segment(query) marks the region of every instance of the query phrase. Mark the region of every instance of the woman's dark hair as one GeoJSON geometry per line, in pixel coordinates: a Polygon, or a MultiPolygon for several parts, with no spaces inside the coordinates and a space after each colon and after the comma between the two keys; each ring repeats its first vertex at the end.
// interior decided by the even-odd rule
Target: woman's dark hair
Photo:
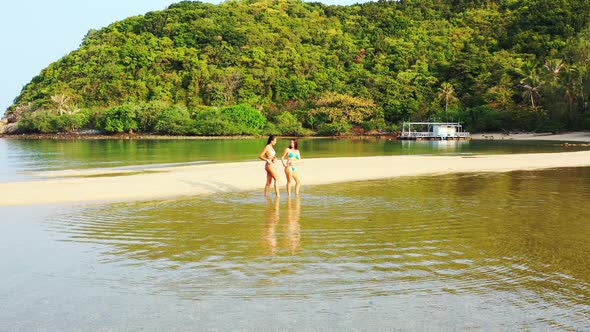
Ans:
{"type": "Polygon", "coordinates": [[[267,145],[271,143],[275,138],[277,136],[273,135],[270,135],[267,141],[267,145]]]}
{"type": "MultiPolygon", "coordinates": [[[[294,143],[293,145],[293,149],[297,150],[298,148],[298,143],[296,139],[294,139],[290,140],[294,143]]],[[[292,144],[288,145],[291,146],[291,145],[292,144]]]]}

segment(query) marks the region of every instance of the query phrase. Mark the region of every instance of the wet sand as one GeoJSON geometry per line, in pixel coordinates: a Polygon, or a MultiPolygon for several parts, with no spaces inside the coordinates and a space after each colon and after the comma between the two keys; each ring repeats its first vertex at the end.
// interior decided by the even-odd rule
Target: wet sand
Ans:
{"type": "MultiPolygon", "coordinates": [[[[266,178],[263,162],[259,161],[198,165],[167,168],[152,168],[142,172],[116,172],[105,170],[62,171],[39,173],[40,178],[36,181],[0,183],[0,206],[45,204],[143,200],[169,198],[181,196],[257,190],[262,192],[266,178]]],[[[304,194],[305,186],[411,176],[426,176],[449,173],[480,172],[501,172],[566,167],[581,167],[590,166],[590,151],[575,152],[496,155],[451,156],[385,156],[306,159],[299,167],[300,173],[303,183],[302,191],[304,194]]],[[[284,186],[286,182],[281,162],[276,164],[281,192],[286,195],[284,186]]]]}

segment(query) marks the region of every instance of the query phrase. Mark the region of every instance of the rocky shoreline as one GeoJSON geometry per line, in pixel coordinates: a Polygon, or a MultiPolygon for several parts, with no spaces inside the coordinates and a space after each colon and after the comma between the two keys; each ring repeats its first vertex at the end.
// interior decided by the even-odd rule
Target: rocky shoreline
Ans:
{"type": "MultiPolygon", "coordinates": [[[[61,133],[43,134],[39,133],[33,134],[0,134],[0,138],[27,140],[76,140],[80,139],[85,140],[199,140],[222,139],[254,139],[262,137],[266,139],[267,135],[257,136],[247,136],[243,135],[229,136],[179,136],[148,134],[128,133],[106,134],[83,133],[71,132],[73,133],[61,133]]],[[[369,138],[388,139],[397,139],[397,135],[393,134],[357,135],[329,136],[328,138],[336,138],[359,139],[369,138]]],[[[326,136],[306,136],[305,139],[326,138],[326,136]]]]}
{"type": "MultiPolygon", "coordinates": [[[[75,140],[79,139],[94,140],[128,140],[139,139],[143,140],[154,139],[162,140],[166,139],[177,140],[185,139],[189,140],[202,139],[242,139],[262,137],[266,135],[258,136],[243,135],[227,136],[181,136],[163,135],[143,133],[123,133],[109,134],[103,133],[97,130],[83,130],[75,132],[57,133],[41,133],[23,134],[17,132],[17,123],[12,121],[5,115],[0,121],[0,138],[21,139],[75,140]]],[[[472,133],[471,138],[475,140],[542,140],[584,142],[590,142],[590,132],[545,133],[472,133]]],[[[358,132],[354,132],[348,135],[336,136],[329,136],[332,138],[348,138],[359,139],[368,138],[397,139],[399,132],[383,133],[374,131],[364,133],[358,132]]],[[[325,136],[309,136],[308,138],[322,138],[325,136]]]]}
{"type": "MultiPolygon", "coordinates": [[[[9,133],[0,133],[0,138],[39,140],[43,139],[50,140],[75,140],[79,139],[88,140],[164,140],[196,140],[219,139],[253,139],[262,137],[266,138],[268,135],[261,135],[257,136],[253,135],[212,136],[182,136],[164,135],[144,133],[123,133],[107,134],[94,130],[89,130],[85,131],[60,133],[31,133],[27,134],[9,133]]],[[[338,136],[328,136],[331,138],[350,138],[354,139],[371,138],[396,139],[399,135],[395,132],[393,133],[374,133],[354,134],[338,136]]],[[[324,138],[327,136],[307,136],[305,138],[324,138]]]]}
{"type": "Polygon", "coordinates": [[[0,138],[31,140],[76,140],[80,139],[87,140],[133,140],[156,139],[160,140],[167,139],[172,139],[176,140],[185,139],[217,139],[221,138],[228,139],[235,139],[256,138],[252,136],[222,136],[224,137],[216,136],[172,136],[149,134],[123,133],[111,134],[80,133],[73,132],[69,133],[58,133],[44,134],[40,133],[30,134],[0,134],[0,138]]]}

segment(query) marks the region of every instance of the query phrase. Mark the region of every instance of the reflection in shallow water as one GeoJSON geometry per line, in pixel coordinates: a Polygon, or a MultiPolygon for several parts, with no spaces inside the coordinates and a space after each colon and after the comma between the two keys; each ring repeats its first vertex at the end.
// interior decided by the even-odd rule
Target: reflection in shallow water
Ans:
{"type": "Polygon", "coordinates": [[[265,252],[270,255],[276,255],[277,243],[276,232],[276,228],[279,221],[280,216],[279,211],[279,199],[276,198],[272,199],[267,199],[266,210],[266,225],[264,237],[265,243],[265,252]]]}
{"type": "Polygon", "coordinates": [[[460,154],[465,153],[475,153],[470,148],[471,141],[465,140],[445,140],[435,141],[437,140],[429,141],[400,140],[400,142],[402,151],[417,151],[415,150],[425,151],[425,153],[437,154],[444,153],[460,154]]]}
{"type": "MultiPolygon", "coordinates": [[[[317,307],[329,303],[381,303],[382,314],[392,311],[404,312],[402,321],[428,323],[422,313],[429,312],[434,317],[445,317],[448,324],[441,328],[560,329],[583,329],[590,325],[590,265],[586,256],[590,250],[590,210],[586,207],[590,194],[590,169],[562,169],[538,172],[518,172],[502,174],[470,174],[351,183],[307,188],[302,198],[265,199],[257,193],[226,194],[167,201],[137,202],[90,208],[68,215],[60,215],[49,225],[83,250],[89,246],[102,251],[103,264],[123,263],[133,266],[134,278],[151,285],[153,294],[172,294],[187,299],[244,299],[304,304],[311,300],[317,307]]],[[[310,312],[303,310],[301,319],[310,312]]]]}
{"type": "MultiPolygon", "coordinates": [[[[284,243],[284,248],[288,249],[288,252],[293,255],[298,253],[301,239],[299,218],[301,213],[300,200],[299,196],[293,199],[288,197],[285,203],[286,205],[285,217],[282,221],[283,225],[284,243]]],[[[272,256],[277,255],[277,228],[281,221],[280,214],[280,200],[275,198],[268,198],[266,204],[266,226],[263,238],[264,242],[263,246],[265,254],[272,256]]]]}
{"type": "Polygon", "coordinates": [[[299,250],[301,239],[301,233],[299,219],[300,219],[301,209],[300,197],[298,195],[295,199],[287,198],[287,234],[288,244],[291,254],[296,254],[299,250]]]}

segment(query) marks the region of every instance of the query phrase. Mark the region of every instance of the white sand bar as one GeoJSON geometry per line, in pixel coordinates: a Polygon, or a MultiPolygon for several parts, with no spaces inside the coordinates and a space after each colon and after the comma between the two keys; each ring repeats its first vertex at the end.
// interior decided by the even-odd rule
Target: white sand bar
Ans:
{"type": "MultiPolygon", "coordinates": [[[[150,169],[154,173],[149,173],[115,176],[104,174],[100,177],[80,177],[91,175],[92,171],[73,173],[56,172],[52,175],[61,176],[68,174],[68,177],[57,177],[35,181],[0,183],[0,206],[90,202],[143,200],[167,198],[182,196],[255,190],[263,190],[266,178],[263,161],[212,164],[150,169]]],[[[306,185],[315,185],[344,182],[391,178],[406,176],[424,176],[449,173],[478,172],[501,172],[566,167],[579,167],[590,166],[590,151],[575,152],[523,154],[456,156],[387,156],[305,159],[299,168],[303,183],[302,192],[304,193],[306,185]]],[[[286,182],[282,166],[278,162],[276,168],[278,172],[281,192],[286,195],[284,186],[286,182]]]]}
{"type": "Polygon", "coordinates": [[[552,141],[575,142],[590,142],[590,132],[571,132],[567,133],[561,133],[557,134],[547,133],[493,133],[475,134],[471,134],[471,139],[494,140],[547,140],[552,141]]]}

